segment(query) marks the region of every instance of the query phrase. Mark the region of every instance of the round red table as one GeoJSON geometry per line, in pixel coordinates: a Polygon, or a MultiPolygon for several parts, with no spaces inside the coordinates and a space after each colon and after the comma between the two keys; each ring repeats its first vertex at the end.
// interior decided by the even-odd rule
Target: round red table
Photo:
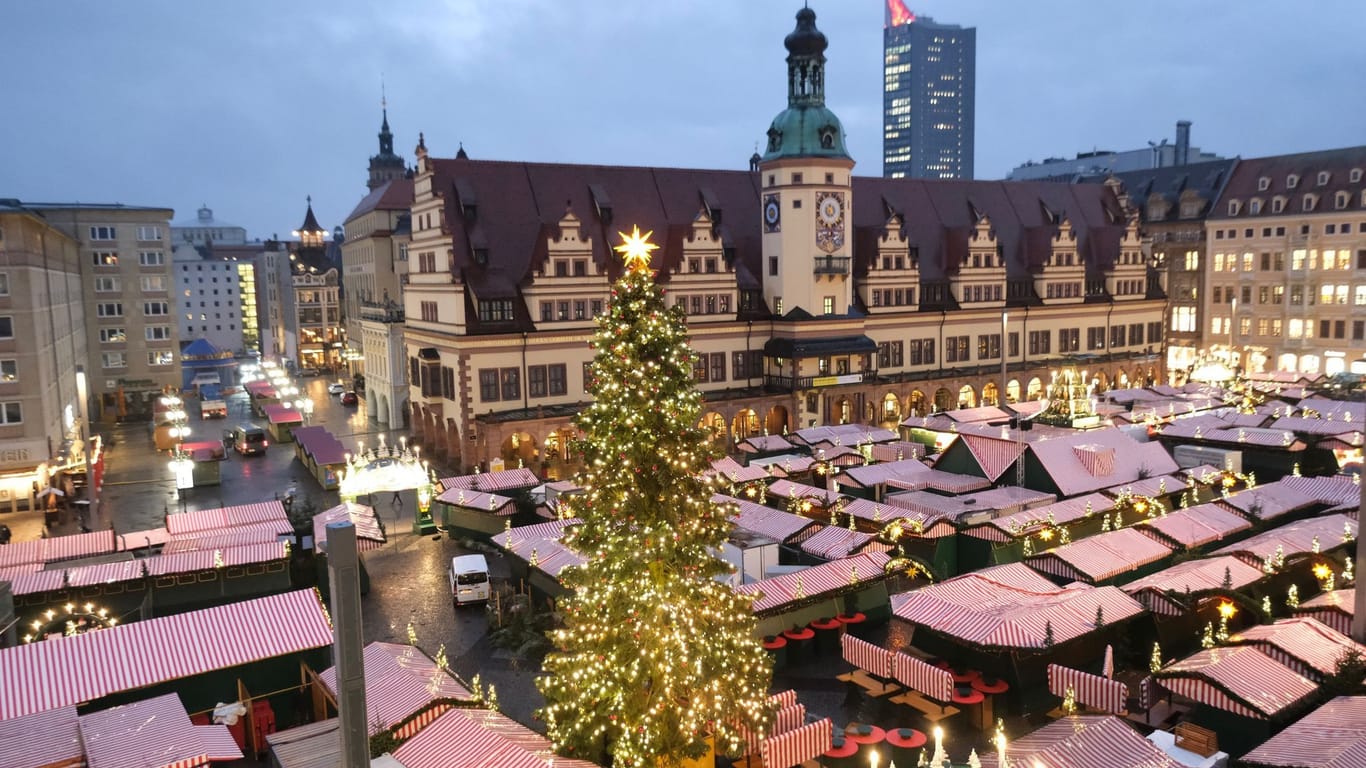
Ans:
{"type": "Polygon", "coordinates": [[[859,612],[852,615],[840,615],[834,618],[843,626],[844,631],[858,636],[861,627],[865,625],[867,619],[865,613],[859,612]]]}
{"type": "Polygon", "coordinates": [[[831,747],[823,755],[822,763],[829,768],[854,768],[858,766],[857,757],[860,746],[858,742],[843,738],[841,734],[837,733],[833,736],[831,747]]]}
{"type": "Polygon", "coordinates": [[[899,765],[914,766],[917,759],[916,751],[927,743],[927,736],[918,730],[907,728],[890,729],[886,733],[886,742],[890,748],[890,762],[899,765]]]}
{"type": "Polygon", "coordinates": [[[845,729],[845,741],[852,741],[864,745],[876,744],[886,740],[886,730],[869,724],[851,723],[845,729]]]}
{"type": "Polygon", "coordinates": [[[812,621],[809,626],[815,633],[814,647],[817,654],[825,654],[838,651],[841,624],[836,618],[812,621]]]}
{"type": "Polygon", "coordinates": [[[815,632],[808,628],[803,627],[784,631],[783,636],[788,641],[788,663],[794,666],[811,659],[813,641],[815,637],[815,632]]]}
{"type": "Polygon", "coordinates": [[[979,704],[985,699],[985,695],[980,691],[969,689],[965,692],[956,687],[952,697],[953,703],[963,705],[972,705],[979,704]]]}
{"type": "Polygon", "coordinates": [[[787,648],[788,641],[782,636],[764,638],[763,645],[764,649],[774,658],[774,669],[780,669],[786,666],[788,653],[787,648]]]}
{"type": "Polygon", "coordinates": [[[977,670],[951,670],[954,684],[969,683],[976,679],[981,675],[977,670]]]}
{"type": "Polygon", "coordinates": [[[976,690],[985,694],[989,694],[994,695],[1006,693],[1009,689],[1009,685],[1005,680],[997,679],[992,683],[987,683],[980,677],[971,681],[971,686],[976,690]]]}

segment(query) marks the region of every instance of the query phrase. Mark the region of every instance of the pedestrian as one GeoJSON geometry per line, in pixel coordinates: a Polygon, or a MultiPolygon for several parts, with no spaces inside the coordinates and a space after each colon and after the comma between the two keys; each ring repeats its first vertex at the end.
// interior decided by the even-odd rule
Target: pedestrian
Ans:
{"type": "Polygon", "coordinates": [[[397,506],[402,509],[403,503],[402,498],[399,491],[395,490],[393,494],[391,501],[391,506],[397,506]]]}

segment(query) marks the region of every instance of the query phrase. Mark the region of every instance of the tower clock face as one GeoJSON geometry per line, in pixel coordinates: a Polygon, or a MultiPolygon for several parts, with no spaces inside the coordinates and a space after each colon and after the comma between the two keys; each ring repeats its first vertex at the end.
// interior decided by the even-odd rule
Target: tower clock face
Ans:
{"type": "Polygon", "coordinates": [[[832,253],[840,249],[844,244],[844,200],[842,192],[823,192],[816,195],[816,243],[819,249],[827,253],[832,253]]]}
{"type": "Polygon", "coordinates": [[[767,232],[776,232],[780,231],[780,208],[777,195],[766,195],[763,208],[763,213],[765,228],[767,232]]]}

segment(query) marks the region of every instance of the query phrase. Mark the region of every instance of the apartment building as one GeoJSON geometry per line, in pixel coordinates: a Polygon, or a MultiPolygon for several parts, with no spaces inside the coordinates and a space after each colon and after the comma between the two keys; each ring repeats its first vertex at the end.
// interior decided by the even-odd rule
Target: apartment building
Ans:
{"type": "Polygon", "coordinates": [[[1284,370],[1311,374],[1366,373],[1366,180],[1366,146],[1240,160],[1206,224],[1208,258],[1201,347],[1249,371],[1284,370]]]}
{"type": "Polygon", "coordinates": [[[622,268],[612,248],[633,225],[654,233],[654,268],[670,302],[688,314],[696,382],[706,398],[704,423],[722,448],[753,434],[781,432],[817,424],[860,423],[894,425],[905,417],[940,409],[1040,398],[1060,365],[1077,365],[1099,387],[1136,385],[1162,379],[1165,298],[1161,277],[1144,258],[1137,217],[1107,186],[869,178],[855,176],[838,117],[824,105],[825,40],[810,9],[801,9],[796,30],[786,38],[788,105],[769,126],[767,148],[747,172],[437,159],[418,143],[404,330],[413,439],[458,465],[501,460],[562,477],[572,463],[573,417],[588,400],[590,340],[622,268]]]}
{"type": "Polygon", "coordinates": [[[139,420],[151,417],[153,402],[164,389],[181,387],[180,349],[170,239],[171,208],[115,204],[55,203],[24,203],[78,243],[86,332],[89,343],[88,369],[94,406],[90,418],[107,421],[139,420]]]}
{"type": "Polygon", "coordinates": [[[42,214],[14,200],[0,200],[0,511],[11,511],[33,503],[33,483],[45,486],[49,475],[62,467],[79,465],[82,460],[81,427],[81,395],[77,370],[88,370],[89,352],[81,276],[80,250],[77,241],[51,224],[42,214]]]}

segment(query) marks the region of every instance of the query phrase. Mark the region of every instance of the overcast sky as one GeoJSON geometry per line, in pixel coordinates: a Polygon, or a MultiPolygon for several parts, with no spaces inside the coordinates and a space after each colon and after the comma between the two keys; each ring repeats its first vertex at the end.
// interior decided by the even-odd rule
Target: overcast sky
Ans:
{"type": "MultiPolygon", "coordinates": [[[[453,156],[462,141],[472,158],[743,169],[773,116],[786,106],[783,36],[792,30],[799,0],[455,0],[405,3],[314,0],[49,2],[0,3],[0,65],[6,114],[0,121],[0,197],[171,206],[181,220],[206,202],[221,220],[246,226],[252,237],[284,236],[301,223],[307,194],[323,226],[338,225],[365,193],[367,157],[376,152],[382,72],[397,151],[411,163],[419,129],[434,156],[453,156]]],[[[1173,136],[1177,119],[1192,120],[1192,144],[1223,155],[1248,157],[1366,144],[1366,105],[1361,85],[1366,66],[1366,14],[1359,0],[1117,3],[1092,0],[926,0],[907,3],[915,13],[978,28],[976,170],[979,178],[1000,178],[1022,161],[1099,148],[1128,149],[1173,136]]],[[[845,126],[858,174],[881,175],[881,0],[812,0],[820,29],[829,37],[827,98],[845,126]]]]}

